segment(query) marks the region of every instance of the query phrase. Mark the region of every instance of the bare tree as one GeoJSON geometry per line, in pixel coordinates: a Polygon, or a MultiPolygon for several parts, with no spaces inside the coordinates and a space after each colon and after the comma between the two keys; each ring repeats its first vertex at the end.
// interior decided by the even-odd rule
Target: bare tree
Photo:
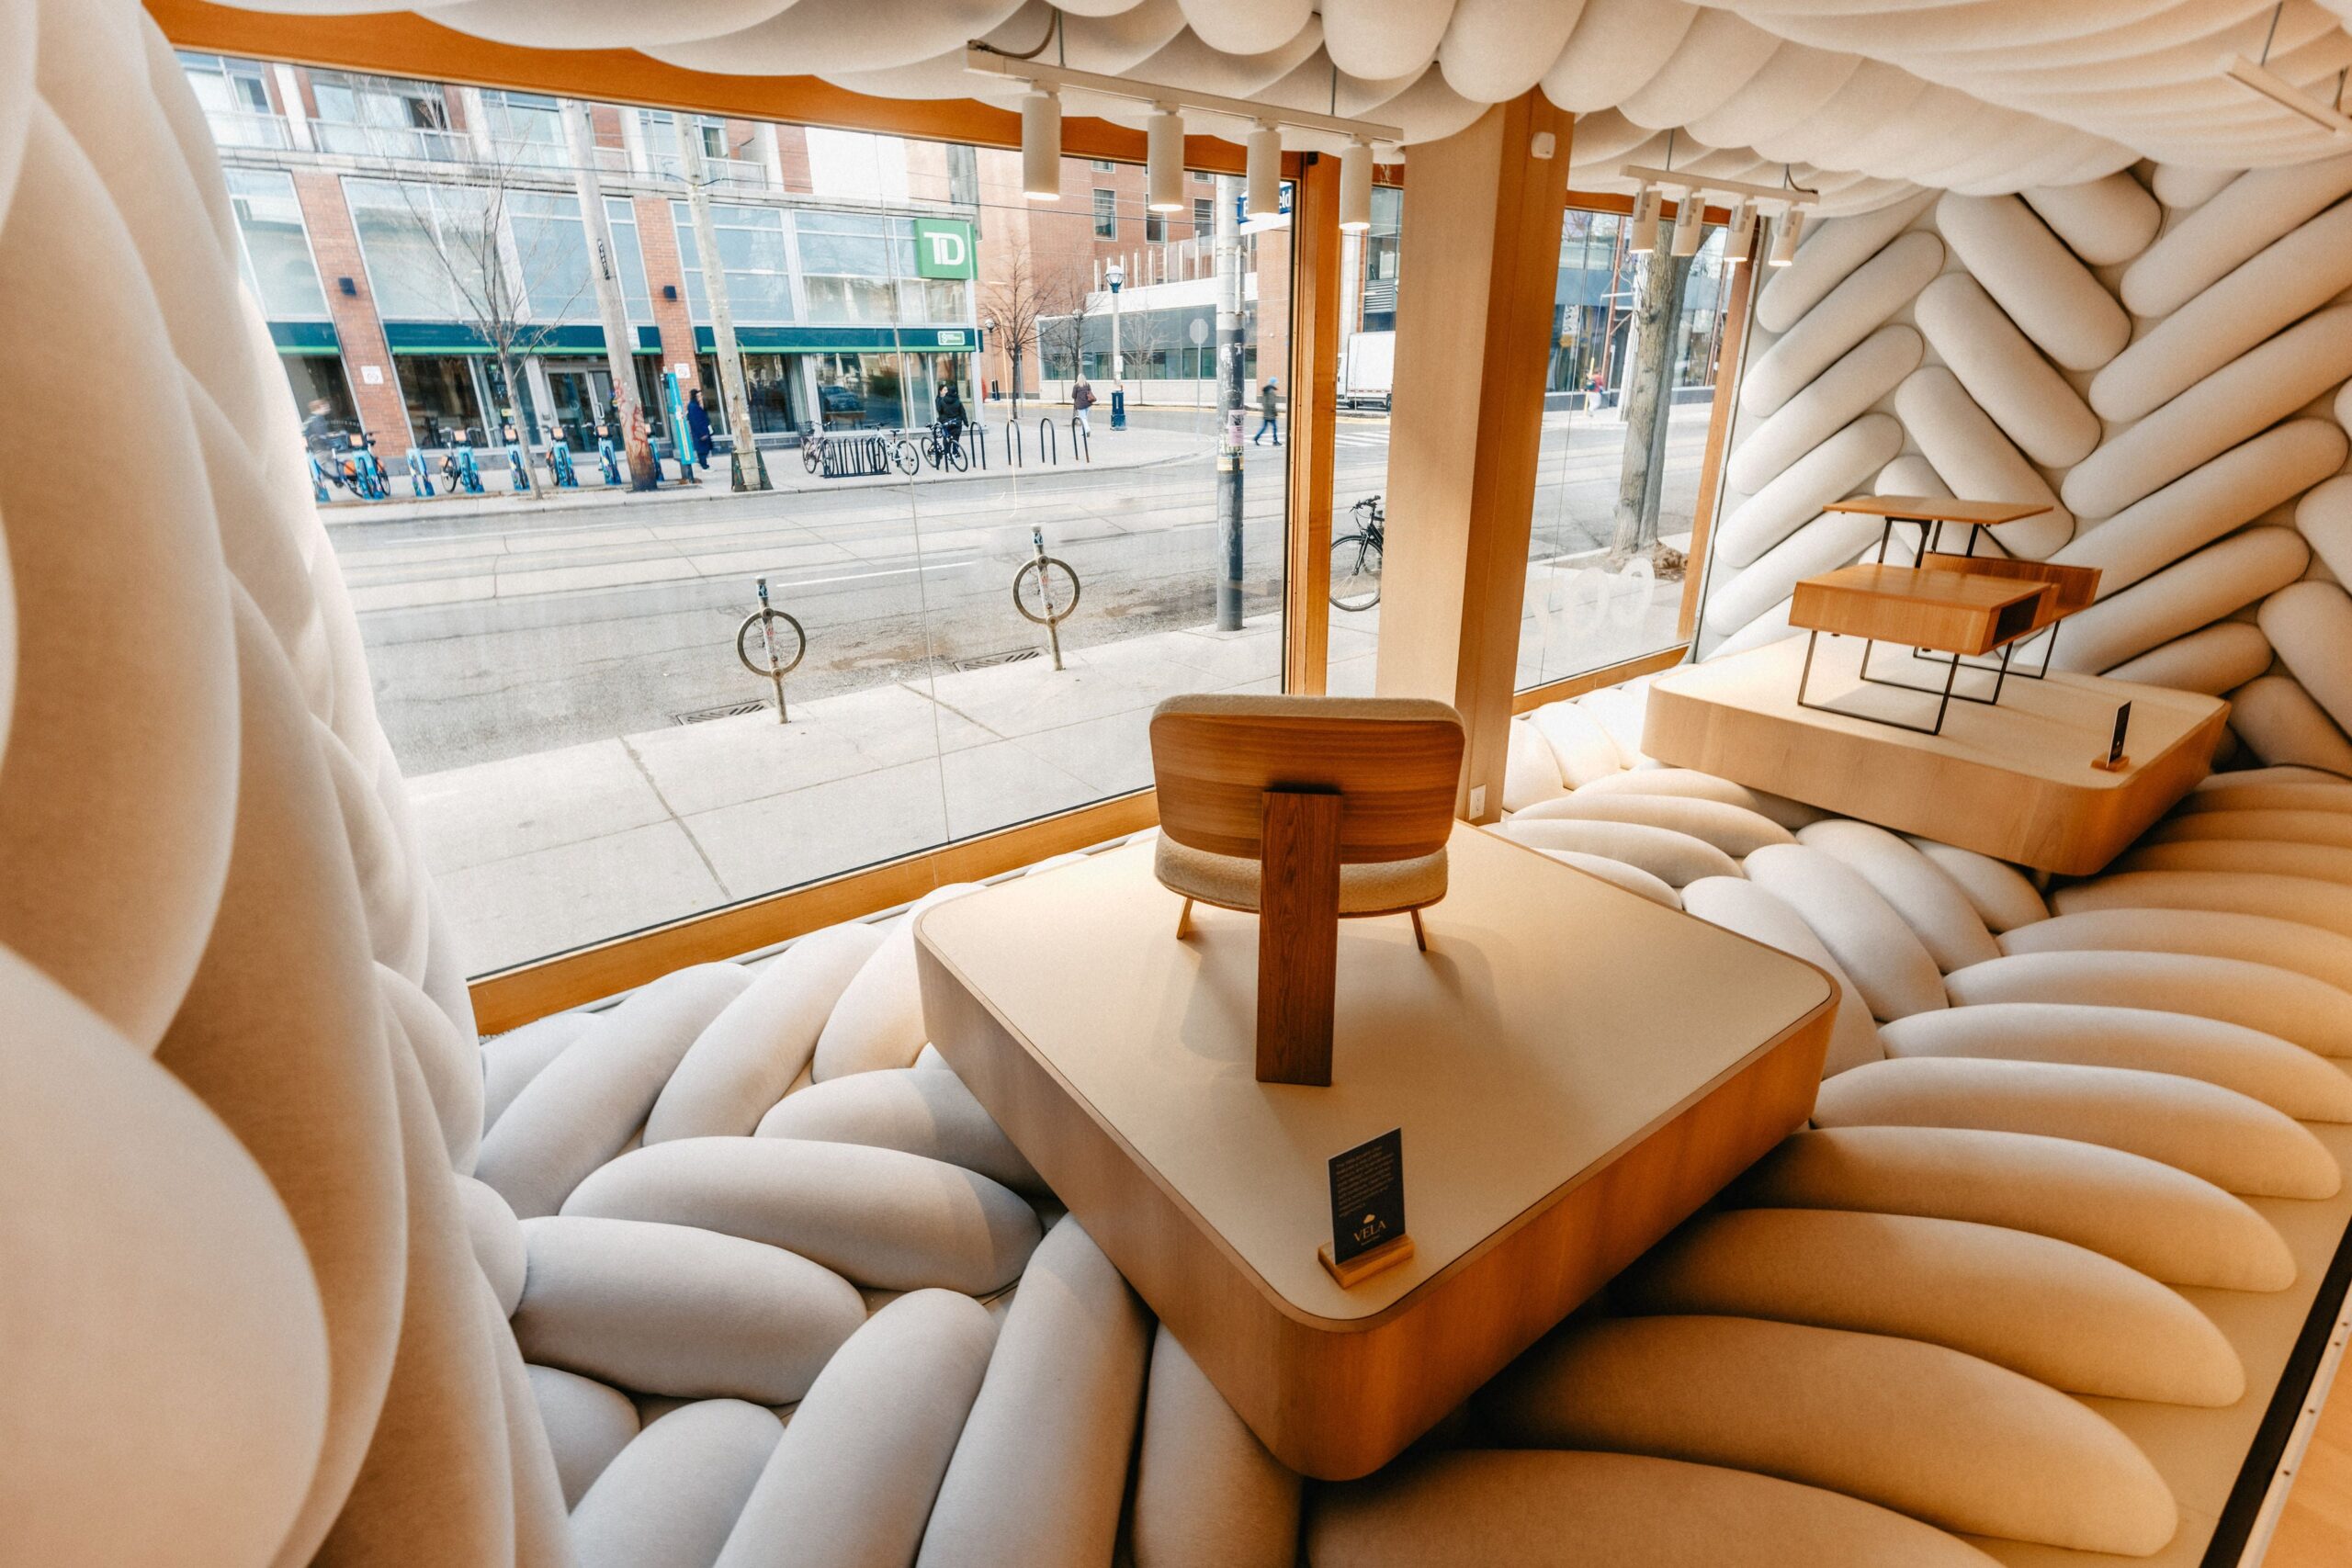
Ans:
{"type": "Polygon", "coordinates": [[[1067,367],[1069,378],[1076,379],[1082,365],[1087,324],[1094,299],[1091,258],[1082,254],[1070,257],[1057,274],[1040,284],[1042,311],[1038,327],[1041,371],[1046,378],[1054,377],[1057,366],[1067,367]]]}
{"type": "Polygon", "coordinates": [[[1039,321],[1049,313],[1048,290],[1038,274],[1026,243],[1016,246],[1007,259],[1003,276],[989,282],[981,291],[982,315],[990,321],[1010,361],[1013,418],[1018,419],[1023,353],[1039,345],[1039,321]]]}
{"type": "MultiPolygon", "coordinates": [[[[522,361],[593,288],[593,278],[584,240],[577,248],[566,242],[571,227],[558,222],[534,223],[521,231],[512,222],[517,207],[548,206],[526,216],[559,218],[562,197],[524,187],[545,182],[543,150],[525,141],[495,142],[469,167],[464,184],[392,182],[462,321],[487,344],[515,412],[518,435],[527,427],[526,411],[535,408],[522,376],[522,361]]],[[[501,410],[485,418],[494,431],[501,410]]]]}

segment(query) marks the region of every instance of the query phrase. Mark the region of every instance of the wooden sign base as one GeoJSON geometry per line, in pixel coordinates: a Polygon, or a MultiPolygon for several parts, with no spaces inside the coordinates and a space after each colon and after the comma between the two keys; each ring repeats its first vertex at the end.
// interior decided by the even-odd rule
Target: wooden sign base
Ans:
{"type": "Polygon", "coordinates": [[[2090,766],[2098,771],[2114,773],[2121,773],[2129,771],[2132,765],[2132,759],[2127,755],[2110,761],[2107,757],[2094,758],[2090,766]]]}
{"type": "Polygon", "coordinates": [[[1351,1288],[1371,1277],[1408,1260],[1414,1256],[1414,1244],[1410,1236],[1399,1236],[1387,1243],[1352,1258],[1344,1264],[1335,1261],[1332,1247],[1326,1242],[1317,1248],[1317,1258],[1326,1271],[1343,1288],[1351,1288]]]}

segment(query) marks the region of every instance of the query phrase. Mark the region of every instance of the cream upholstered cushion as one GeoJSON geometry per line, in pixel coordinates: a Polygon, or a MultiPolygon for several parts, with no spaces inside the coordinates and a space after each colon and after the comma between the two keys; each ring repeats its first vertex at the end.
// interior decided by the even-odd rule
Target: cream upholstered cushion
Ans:
{"type": "Polygon", "coordinates": [[[1919,1014],[1883,1026],[1880,1035],[1889,1056],[1953,1056],[2068,1063],[2176,1074],[2236,1090],[2301,1121],[2352,1122],[2352,1075],[2342,1066],[2277,1036],[2222,1021],[2149,1009],[2038,1002],[1993,1002],[1919,1014]]]}
{"type": "Polygon", "coordinates": [[[918,1563],[923,1568],[1098,1568],[1114,1552],[1146,1371],[1150,1325],[1141,1303],[1074,1218],[1064,1217],[1035,1251],[1007,1311],[984,1382],[960,1434],[922,1540],[918,1563]]]}
{"type": "Polygon", "coordinates": [[[2300,973],[2262,962],[2186,953],[2099,951],[2030,953],[2001,957],[1951,973],[1946,978],[1947,990],[1955,1006],[2013,1001],[2046,1001],[2154,1009],[2222,1020],[2271,1033],[2328,1056],[2352,1057],[2352,993],[2300,973]]]}
{"type": "Polygon", "coordinates": [[[1571,791],[1595,780],[1620,773],[1627,764],[1599,718],[1571,702],[1562,701],[1541,705],[1527,716],[1529,722],[1549,747],[1557,762],[1563,782],[1571,791]]]}
{"type": "Polygon", "coordinates": [[[1157,1329],[1151,1351],[1131,1517],[1135,1568],[1293,1568],[1297,1560],[1302,1479],[1276,1460],[1238,1416],[1162,1323],[1157,1329]]]}
{"type": "Polygon", "coordinates": [[[2322,843],[2240,838],[2213,838],[2143,844],[2110,863],[2116,873],[2173,870],[2233,872],[2310,877],[2340,885],[2352,885],[2352,848],[2322,843]]]}
{"type": "Polygon", "coordinates": [[[2235,912],[2152,908],[2083,909],[2002,934],[1998,942],[2005,953],[2110,951],[2184,953],[2245,960],[2291,970],[2352,992],[2352,937],[2301,922],[2235,912]]]}
{"type": "MultiPolygon", "coordinates": [[[[2139,841],[2143,845],[2211,840],[2257,840],[2352,848],[2352,801],[2340,809],[2240,807],[2233,809],[2188,809],[2158,824],[2139,841]]],[[[2352,789],[2335,792],[2352,796],[2352,789]]],[[[2230,800],[2226,795],[2213,798],[2230,800]]]]}
{"type": "Polygon", "coordinates": [[[1874,824],[1833,818],[1806,827],[1796,835],[1801,843],[1826,853],[1857,872],[1905,920],[1945,972],[1999,956],[1984,922],[1958,882],[1905,840],[1874,824]]]}
{"type": "Polygon", "coordinates": [[[1752,789],[1709,773],[1683,768],[1665,767],[1633,770],[1593,781],[1577,793],[1603,796],[1624,795],[1678,797],[1715,801],[1751,811],[1791,831],[1818,818],[1824,814],[1815,807],[1781,796],[1752,789]]]}
{"type": "Polygon", "coordinates": [[[2050,902],[2056,912],[2123,908],[2161,908],[2247,913],[2299,921],[2352,938],[2352,890],[2312,878],[2251,873],[2186,871],[2143,871],[2112,874],[2057,889],[2050,902]]]}
{"type": "Polygon", "coordinates": [[[1496,826],[1492,830],[1532,848],[1593,854],[1634,865],[1677,888],[1707,875],[1737,875],[1738,863],[1708,841],[1681,831],[1634,822],[1547,818],[1521,814],[1496,826]]]}
{"type": "Polygon", "coordinates": [[[1992,1568],[1996,1561],[1952,1536],[1898,1513],[1833,1492],[1746,1471],[1634,1454],[1530,1449],[1450,1450],[1408,1457],[1361,1481],[1317,1489],[1307,1528],[1306,1558],[1312,1568],[1556,1568],[1565,1563],[1625,1568],[1820,1568],[1832,1564],[1894,1568],[1992,1568]]]}
{"type": "Polygon", "coordinates": [[[1818,1127],[1891,1125],[1982,1128],[2074,1138],[2146,1156],[2203,1178],[2231,1191],[2260,1196],[2312,1199],[2331,1197],[2341,1185],[2341,1172],[2323,1144],[2294,1120],[2243,1094],[2191,1078],[2131,1069],[2042,1062],[1954,1057],[1913,1057],[1871,1064],[1823,1084],[1813,1116],[1818,1127]]]}
{"type": "Polygon", "coordinates": [[[592,1378],[553,1367],[532,1365],[526,1368],[534,1407],[548,1435],[566,1509],[574,1507],[612,1460],[638,1435],[640,1424],[637,1407],[625,1393],[592,1378]]]}
{"type": "MultiPolygon", "coordinates": [[[[1447,883],[1447,852],[1442,848],[1430,855],[1403,861],[1340,865],[1340,909],[1342,917],[1397,912],[1435,903],[1443,897],[1447,883]]],[[[1181,844],[1164,833],[1156,840],[1155,873],[1161,883],[1178,894],[1224,908],[1254,910],[1259,907],[1261,863],[1247,857],[1218,854],[1181,844]]]]}
{"type": "Polygon", "coordinates": [[[2181,1295],[2119,1262],[2074,1244],[2017,1229],[1926,1216],[1814,1209],[1753,1209],[1723,1212],[1696,1219],[1645,1258],[1612,1287],[1611,1305],[1625,1312],[1751,1316],[1918,1339],[1967,1352],[2070,1393],[2211,1407],[2232,1404],[2245,1393],[2244,1371],[2227,1337],[2181,1295]]]}
{"type": "Polygon", "coordinates": [[[637,1392],[690,1397],[735,1397],[764,1405],[799,1400],[829,1358],[865,1321],[865,1303],[846,1279],[784,1249],[694,1226],[560,1215],[524,1221],[530,1258],[523,1298],[513,1318],[515,1340],[530,1362],[573,1371],[637,1392]]]}
{"type": "Polygon", "coordinates": [[[2181,817],[2245,811],[2264,811],[2352,813],[2352,781],[2341,780],[2315,769],[2256,769],[2209,776],[2176,807],[2176,820],[2181,817]]]}
{"type": "Polygon", "coordinates": [[[1872,1014],[1838,962],[1795,911],[1765,889],[1740,877],[1709,877],[1691,883],[1682,891],[1683,908],[1692,915],[1817,965],[1829,974],[1838,987],[1839,1002],[1823,1069],[1826,1077],[1884,1056],[1872,1014]]]}
{"type": "Polygon", "coordinates": [[[1915,835],[1904,835],[1905,840],[1954,881],[1989,931],[1999,933],[2039,922],[2049,916],[2048,907],[2030,881],[2013,865],[1978,852],[1915,835]]]}
{"type": "Polygon", "coordinates": [[[1669,908],[1683,908],[1681,894],[1656,874],[1627,863],[1588,852],[1546,848],[1537,852],[1555,861],[1639,895],[1669,908]]]}
{"type": "Polygon", "coordinates": [[[689,1403],[653,1420],[609,1464],[573,1511],[571,1529],[581,1568],[708,1568],[718,1555],[781,1437],[781,1426],[773,1412],[736,1399],[689,1403]]]}
{"type": "Polygon", "coordinates": [[[2146,1556],[2165,1546],[2178,1523],[2173,1497],[2161,1476],[2130,1439],[2084,1404],[2021,1375],[1941,1346],[1892,1337],[1746,1318],[1694,1315],[1608,1319],[1572,1326],[1532,1349],[1487,1386],[1477,1405],[1498,1437],[1516,1446],[1598,1448],[1757,1470],[1888,1506],[1945,1529],[2089,1551],[2146,1556]]]}
{"type": "Polygon", "coordinates": [[[922,1008],[915,952],[915,918],[932,907],[977,890],[977,884],[955,883],[933,889],[888,927],[884,939],[851,978],[823,1021],[809,1067],[818,1081],[862,1071],[910,1066],[929,1036],[922,1008]]]}
{"type": "Polygon", "coordinates": [[[896,1291],[938,1286],[978,1294],[995,1291],[1014,1280],[1040,1237],[1036,1214],[1015,1193],[979,1174],[899,1150],[780,1138],[710,1137],[675,1140],[624,1154],[591,1175],[566,1201],[564,1214],[648,1220],[719,1232],[797,1252],[863,1286],[896,1291]]]}
{"type": "Polygon", "coordinates": [[[940,1070],[911,1067],[876,1070],[808,1086],[776,1103],[758,1123],[757,1135],[896,1148],[973,1170],[1014,1190],[1048,1197],[1042,1179],[957,1077],[943,1064],[940,1070]]]}
{"type": "Polygon", "coordinates": [[[553,1014],[483,1042],[481,1048],[484,1083],[483,1125],[485,1132],[498,1121],[516,1095],[560,1055],[576,1042],[600,1015],[582,1010],[553,1014]]]}
{"type": "Polygon", "coordinates": [[[524,1290],[527,1256],[526,1243],[517,1217],[496,1190],[471,1177],[459,1177],[457,1184],[474,1256],[503,1314],[511,1317],[524,1290]]]}
{"type": "Polygon", "coordinates": [[[811,1060],[821,1031],[848,985],[887,939],[883,927],[853,920],[811,933],[780,953],[697,1035],[662,1089],[645,1122],[644,1143],[652,1144],[678,1137],[750,1134],[811,1060]]]}
{"type": "Polygon", "coordinates": [[[1542,734],[1524,717],[1512,719],[1508,731],[1503,807],[1514,812],[1566,793],[1556,758],[1542,734]]]}
{"type": "Polygon", "coordinates": [[[1838,961],[1876,1018],[1883,1021],[1947,1006],[1940,973],[1932,955],[1892,905],[1855,869],[1821,850],[1799,844],[1764,847],[1746,859],[1747,876],[1793,908],[1838,961]]]}
{"type": "Polygon", "coordinates": [[[869,1319],[826,1365],[765,1463],[719,1555],[715,1568],[766,1568],[772,1564],[905,1564],[912,1562],[959,1434],[988,1370],[999,1328],[987,1309],[968,1297],[944,1291],[921,1291],[895,1299],[869,1319]]]}
{"type": "Polygon", "coordinates": [[[2076,1140],[2001,1131],[1905,1126],[1858,1126],[1802,1132],[1784,1140],[1726,1193],[1729,1201],[1759,1206],[1800,1206],[1928,1215],[2003,1225],[2075,1242],[2167,1283],[2255,1291],[2282,1291],[2296,1280],[2295,1265],[2282,1237],[2253,1207],[2202,1179],[2144,1156],[2076,1140]]]}
{"type": "Polygon", "coordinates": [[[1742,807],[1700,797],[1613,792],[1582,792],[1543,803],[1518,813],[1511,820],[1520,827],[1535,821],[1560,819],[1633,823],[1672,830],[1702,840],[1736,860],[1767,844],[1795,842],[1789,830],[1763,816],[1742,807]]]}

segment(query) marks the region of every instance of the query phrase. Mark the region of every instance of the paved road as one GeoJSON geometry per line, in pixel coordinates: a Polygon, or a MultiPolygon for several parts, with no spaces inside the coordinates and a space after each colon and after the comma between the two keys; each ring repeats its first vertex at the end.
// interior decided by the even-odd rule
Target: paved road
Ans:
{"type": "MultiPolygon", "coordinates": [[[[736,663],[731,643],[758,575],[806,628],[810,647],[787,695],[813,697],[931,673],[1039,646],[1041,633],[1013,613],[1010,585],[1035,528],[1084,581],[1083,602],[1062,633],[1072,647],[1212,622],[1219,558],[1211,437],[1204,431],[1197,452],[1136,468],[975,475],[784,495],[654,499],[570,508],[520,504],[499,515],[338,524],[331,532],[360,612],[384,723],[411,775],[661,727],[686,715],[769,694],[736,663]]],[[[1581,417],[1548,426],[1538,477],[1534,552],[1540,558],[1589,549],[1601,543],[1615,494],[1623,427],[1581,417]]],[[[1250,448],[1246,471],[1244,587],[1250,615],[1279,607],[1283,562],[1283,468],[1271,447],[1250,448]]],[[[1334,490],[1342,507],[1385,487],[1389,428],[1379,419],[1343,420],[1334,490]]],[[[1679,411],[1671,437],[1663,532],[1687,528],[1706,413],[1700,409],[1679,411]]],[[[1184,423],[1182,414],[1154,416],[1156,428],[1184,423]]]]}

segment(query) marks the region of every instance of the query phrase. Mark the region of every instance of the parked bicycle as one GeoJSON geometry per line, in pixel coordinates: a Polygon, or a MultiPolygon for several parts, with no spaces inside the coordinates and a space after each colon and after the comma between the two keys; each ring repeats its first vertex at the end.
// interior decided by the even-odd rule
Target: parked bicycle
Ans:
{"type": "Polygon", "coordinates": [[[963,472],[969,466],[970,458],[964,441],[962,422],[939,421],[930,427],[921,453],[934,469],[963,472]]]}
{"type": "Polygon", "coordinates": [[[1351,531],[1334,539],[1331,548],[1329,599],[1334,607],[1352,611],[1367,610],[1378,603],[1385,531],[1385,513],[1380,494],[1361,499],[1351,509],[1351,531]]]}

